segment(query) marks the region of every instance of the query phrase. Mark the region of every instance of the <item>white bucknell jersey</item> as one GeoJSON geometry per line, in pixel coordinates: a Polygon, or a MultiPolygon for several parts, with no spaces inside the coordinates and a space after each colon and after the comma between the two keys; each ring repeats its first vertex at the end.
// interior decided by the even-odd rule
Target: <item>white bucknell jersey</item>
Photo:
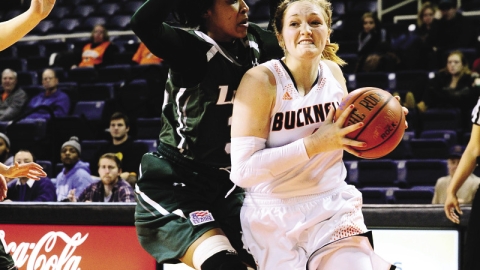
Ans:
{"type": "MultiPolygon", "coordinates": [[[[295,88],[295,84],[289,73],[279,60],[272,60],[263,64],[274,74],[277,86],[276,101],[271,117],[270,131],[266,143],[268,148],[279,147],[308,136],[317,130],[325,121],[328,111],[328,106],[333,105],[336,109],[344,96],[343,89],[326,64],[321,61],[318,70],[318,79],[306,96],[301,96],[295,88]]],[[[320,193],[340,186],[345,184],[346,170],[342,160],[343,153],[341,149],[317,154],[301,166],[297,166],[286,172],[277,176],[271,181],[264,183],[250,189],[249,192],[275,194],[276,197],[297,196],[320,193]]]]}

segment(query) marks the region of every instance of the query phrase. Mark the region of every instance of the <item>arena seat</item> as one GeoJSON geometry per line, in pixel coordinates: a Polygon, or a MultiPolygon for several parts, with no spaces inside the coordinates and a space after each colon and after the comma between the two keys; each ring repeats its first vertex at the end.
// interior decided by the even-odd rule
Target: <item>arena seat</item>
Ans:
{"type": "Polygon", "coordinates": [[[31,57],[34,57],[45,56],[45,48],[42,44],[34,43],[30,43],[18,42],[17,44],[16,42],[17,52],[17,57],[21,58],[25,58],[27,59],[31,57]]]}
{"type": "MultiPolygon", "coordinates": [[[[93,162],[99,162],[94,160],[97,152],[100,148],[110,143],[106,140],[102,140],[104,139],[98,140],[99,139],[95,140],[82,140],[80,144],[81,144],[82,150],[81,156],[82,160],[90,163],[93,162]]],[[[94,173],[96,172],[91,172],[94,173]]]]}
{"type": "Polygon", "coordinates": [[[106,19],[105,17],[101,16],[89,16],[83,20],[78,28],[78,31],[91,32],[93,28],[97,25],[105,25],[107,20],[106,19]]]}
{"type": "Polygon", "coordinates": [[[98,121],[102,120],[104,110],[105,106],[105,101],[78,101],[74,108],[72,115],[77,116],[84,116],[87,120],[91,120],[98,121]]]}
{"type": "Polygon", "coordinates": [[[78,18],[64,18],[59,21],[58,22],[50,31],[53,34],[69,34],[75,32],[80,25],[80,19],[78,18]]]}
{"type": "Polygon", "coordinates": [[[12,149],[10,150],[14,153],[22,148],[31,149],[36,155],[39,160],[43,158],[38,154],[44,154],[34,151],[40,149],[41,142],[45,141],[47,133],[47,121],[44,119],[22,119],[7,126],[6,131],[6,135],[10,138],[12,149]]]}
{"type": "Polygon", "coordinates": [[[49,58],[51,54],[56,53],[62,53],[70,51],[70,48],[68,43],[60,39],[53,39],[49,40],[46,40],[41,42],[45,49],[45,56],[49,58]]]}
{"type": "Polygon", "coordinates": [[[8,11],[7,11],[3,17],[3,20],[6,21],[10,20],[11,19],[16,17],[24,12],[23,10],[19,9],[12,9],[8,11]]]}
{"type": "Polygon", "coordinates": [[[122,4],[121,14],[128,15],[133,15],[138,9],[142,4],[143,6],[143,1],[127,1],[122,4]]]}
{"type": "Polygon", "coordinates": [[[461,130],[462,121],[461,116],[460,110],[456,109],[438,109],[432,108],[426,110],[422,115],[423,130],[443,130],[446,126],[449,129],[458,131],[461,130]]]}
{"type": "Polygon", "coordinates": [[[368,87],[376,87],[387,91],[393,88],[392,87],[391,79],[388,77],[391,76],[390,73],[386,72],[361,72],[355,74],[355,88],[368,87]]]}
{"type": "Polygon", "coordinates": [[[134,141],[134,145],[135,145],[140,149],[144,149],[144,153],[151,152],[155,152],[157,149],[158,144],[158,140],[154,139],[138,139],[134,141]]]}
{"type": "Polygon", "coordinates": [[[98,73],[96,69],[92,67],[76,67],[78,68],[71,69],[67,71],[67,76],[68,74],[67,80],[70,81],[76,82],[78,84],[90,83],[94,83],[97,81],[98,77],[98,73]]]}
{"type": "Polygon", "coordinates": [[[419,138],[423,138],[427,139],[432,138],[438,138],[446,140],[447,143],[449,147],[458,144],[457,136],[457,132],[455,130],[443,129],[441,130],[426,130],[421,132],[419,136],[419,138]]]}
{"type": "Polygon", "coordinates": [[[358,57],[356,53],[343,53],[343,52],[338,54],[339,57],[344,60],[347,64],[343,66],[341,66],[342,72],[343,70],[344,75],[351,73],[354,73],[355,71],[358,59],[358,57]]]}
{"type": "Polygon", "coordinates": [[[363,204],[387,204],[391,202],[392,192],[393,194],[393,189],[397,189],[396,188],[384,187],[379,187],[375,188],[362,188],[358,190],[362,193],[363,204]]]}
{"type": "Polygon", "coordinates": [[[75,6],[71,15],[71,17],[78,18],[86,18],[90,16],[91,14],[95,12],[95,8],[94,5],[90,5],[84,4],[83,5],[79,5],[75,6]]]}
{"type": "MultiPolygon", "coordinates": [[[[35,57],[29,57],[27,63],[27,70],[34,71],[38,70],[42,70],[49,66],[49,58],[44,56],[39,56],[35,57]]],[[[41,78],[38,79],[41,80],[41,78]]]]}
{"type": "Polygon", "coordinates": [[[359,187],[363,188],[366,187],[398,187],[398,173],[397,164],[393,160],[385,159],[369,160],[363,159],[358,161],[358,177],[357,179],[359,187]]]}
{"type": "Polygon", "coordinates": [[[127,64],[117,64],[115,65],[110,65],[102,67],[98,69],[98,82],[113,83],[123,81],[130,77],[131,73],[131,66],[127,64]]]}
{"type": "MultiPolygon", "coordinates": [[[[419,70],[404,70],[395,72],[395,90],[404,94],[409,91],[413,93],[415,98],[416,98],[417,102],[421,100],[423,96],[425,89],[427,89],[429,81],[429,74],[427,71],[419,70]]],[[[404,98],[404,95],[401,96],[404,98]]]]}
{"type": "Polygon", "coordinates": [[[43,86],[37,84],[35,85],[28,85],[22,86],[22,88],[26,93],[29,99],[30,99],[36,95],[37,95],[45,90],[44,89],[43,86]]]}
{"type": "Polygon", "coordinates": [[[7,68],[11,69],[17,72],[22,71],[26,71],[27,69],[27,60],[22,58],[19,58],[14,57],[10,58],[4,58],[0,59],[0,70],[2,71],[7,68]]]}
{"type": "Polygon", "coordinates": [[[40,21],[38,25],[33,29],[32,30],[28,35],[45,35],[49,34],[49,32],[55,25],[55,21],[52,19],[47,19],[40,21]]]}
{"type": "Polygon", "coordinates": [[[94,15],[106,17],[110,17],[115,15],[119,12],[121,8],[120,4],[116,3],[103,3],[101,4],[96,6],[95,10],[94,15]]]}
{"type": "Polygon", "coordinates": [[[135,137],[138,139],[157,139],[159,136],[161,128],[162,123],[162,119],[160,117],[150,118],[143,118],[141,117],[136,120],[137,133],[135,137]]]}
{"type": "Polygon", "coordinates": [[[412,159],[405,161],[405,181],[408,187],[434,187],[438,178],[448,175],[448,170],[446,160],[440,159],[412,159]]]}
{"type": "Polygon", "coordinates": [[[83,84],[79,85],[78,90],[78,101],[91,101],[104,100],[113,99],[114,97],[114,85],[111,83],[94,83],[92,84],[83,84]]]}
{"type": "Polygon", "coordinates": [[[431,204],[433,197],[434,193],[432,190],[428,189],[408,189],[406,190],[400,189],[396,190],[393,190],[393,203],[396,204],[431,204]]]}
{"type": "Polygon", "coordinates": [[[448,158],[449,148],[448,144],[445,139],[435,138],[415,138],[409,141],[412,153],[412,159],[444,159],[448,158]]]}
{"type": "Polygon", "coordinates": [[[57,21],[61,19],[66,18],[71,12],[71,6],[61,5],[56,5],[51,11],[47,18],[47,20],[57,21]]]}
{"type": "Polygon", "coordinates": [[[149,117],[147,104],[149,96],[149,87],[147,81],[144,79],[137,79],[129,82],[128,81],[121,87],[118,90],[116,98],[117,104],[119,109],[127,113],[131,117],[137,118],[140,117],[149,117]]]}
{"type": "Polygon", "coordinates": [[[1,51],[0,52],[0,59],[16,58],[17,56],[17,49],[15,45],[13,45],[1,51]]]}
{"type": "Polygon", "coordinates": [[[130,28],[130,24],[131,16],[129,15],[115,15],[109,18],[108,18],[106,26],[108,29],[115,30],[126,30],[130,28]]]}
{"type": "Polygon", "coordinates": [[[20,86],[30,85],[34,85],[38,84],[38,74],[34,71],[17,71],[17,84],[20,86]]]}

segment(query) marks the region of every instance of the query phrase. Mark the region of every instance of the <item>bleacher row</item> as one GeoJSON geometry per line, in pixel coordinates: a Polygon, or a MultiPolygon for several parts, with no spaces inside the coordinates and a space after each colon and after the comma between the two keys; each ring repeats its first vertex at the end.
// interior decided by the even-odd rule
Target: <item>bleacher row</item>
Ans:
{"type": "Polygon", "coordinates": [[[446,160],[442,159],[421,159],[401,160],[379,159],[377,160],[367,160],[345,161],[345,165],[347,169],[347,183],[354,185],[361,191],[363,195],[364,203],[386,204],[384,203],[405,204],[431,203],[433,197],[435,184],[438,178],[448,175],[448,170],[446,160]]]}

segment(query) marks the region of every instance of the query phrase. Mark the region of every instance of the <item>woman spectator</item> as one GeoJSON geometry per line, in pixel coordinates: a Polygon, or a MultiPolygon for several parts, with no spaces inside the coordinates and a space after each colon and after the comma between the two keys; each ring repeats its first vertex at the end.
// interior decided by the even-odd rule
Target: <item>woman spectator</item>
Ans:
{"type": "Polygon", "coordinates": [[[462,126],[465,130],[469,130],[471,124],[469,120],[469,116],[478,99],[480,87],[475,84],[475,77],[472,75],[462,51],[454,51],[449,54],[446,67],[440,70],[432,81],[429,88],[425,92],[421,101],[417,103],[417,108],[421,113],[430,108],[458,108],[461,112],[462,126]]]}
{"type": "Polygon", "coordinates": [[[363,15],[361,20],[363,28],[362,29],[358,36],[358,61],[356,69],[356,72],[365,72],[394,70],[399,61],[397,56],[391,52],[391,43],[390,38],[386,30],[381,28],[380,22],[373,13],[368,12],[363,15]]]}
{"type": "Polygon", "coordinates": [[[417,26],[415,30],[415,37],[418,38],[417,42],[415,43],[415,47],[418,52],[419,59],[416,60],[417,67],[423,69],[428,70],[432,70],[436,69],[437,65],[437,46],[439,34],[439,22],[435,15],[438,11],[436,7],[429,2],[425,2],[422,6],[420,10],[417,15],[417,26]]]}
{"type": "Polygon", "coordinates": [[[115,55],[118,51],[118,47],[110,42],[108,32],[106,28],[102,25],[96,25],[93,29],[91,35],[91,42],[86,44],[83,49],[81,57],[82,59],[78,66],[79,67],[99,67],[107,65],[115,64],[115,55]]]}

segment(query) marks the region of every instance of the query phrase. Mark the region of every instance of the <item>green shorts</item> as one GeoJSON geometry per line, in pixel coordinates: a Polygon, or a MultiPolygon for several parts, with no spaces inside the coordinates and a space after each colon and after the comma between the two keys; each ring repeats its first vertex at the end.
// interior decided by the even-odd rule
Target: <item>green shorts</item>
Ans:
{"type": "Polygon", "coordinates": [[[11,255],[6,253],[6,246],[5,248],[1,241],[0,240],[0,270],[12,269],[13,268],[15,264],[11,256],[11,255]]]}
{"type": "Polygon", "coordinates": [[[231,191],[234,185],[229,179],[229,173],[224,170],[209,168],[202,166],[189,166],[188,161],[183,161],[177,156],[169,156],[167,153],[146,153],[141,160],[141,174],[137,184],[137,197],[138,201],[135,213],[135,224],[139,241],[145,250],[151,254],[159,263],[172,262],[178,262],[178,258],[183,256],[191,244],[207,231],[216,228],[221,228],[243,260],[251,265],[255,265],[253,259],[243,247],[241,236],[240,212],[244,197],[243,189],[236,187],[231,191]]]}

